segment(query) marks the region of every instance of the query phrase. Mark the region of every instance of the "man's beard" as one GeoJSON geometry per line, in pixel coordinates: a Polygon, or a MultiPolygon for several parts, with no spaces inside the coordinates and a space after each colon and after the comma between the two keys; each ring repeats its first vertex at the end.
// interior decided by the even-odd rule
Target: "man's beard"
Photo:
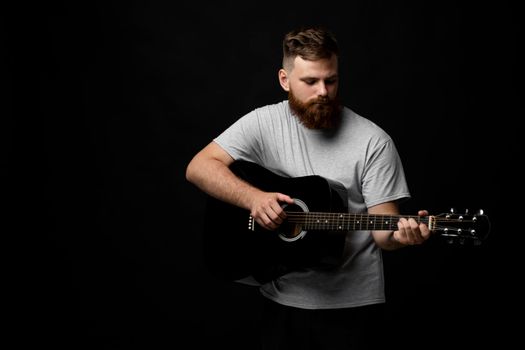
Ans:
{"type": "Polygon", "coordinates": [[[296,115],[299,120],[306,128],[313,129],[331,129],[337,126],[341,119],[341,111],[342,109],[338,98],[332,99],[325,97],[320,97],[314,100],[304,103],[297,99],[291,90],[290,90],[288,95],[289,105],[294,114],[296,115]]]}

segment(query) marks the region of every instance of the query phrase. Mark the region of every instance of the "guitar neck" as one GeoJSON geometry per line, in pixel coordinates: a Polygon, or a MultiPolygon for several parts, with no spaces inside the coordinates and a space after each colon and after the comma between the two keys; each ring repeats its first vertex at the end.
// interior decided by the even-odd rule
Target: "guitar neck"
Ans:
{"type": "Polygon", "coordinates": [[[312,212],[287,212],[287,218],[288,222],[301,225],[303,229],[314,230],[329,230],[333,231],[344,230],[352,231],[357,230],[398,230],[397,224],[400,218],[413,218],[419,223],[426,223],[432,231],[433,216],[428,216],[424,217],[418,216],[394,215],[362,214],[338,213],[312,212]]]}

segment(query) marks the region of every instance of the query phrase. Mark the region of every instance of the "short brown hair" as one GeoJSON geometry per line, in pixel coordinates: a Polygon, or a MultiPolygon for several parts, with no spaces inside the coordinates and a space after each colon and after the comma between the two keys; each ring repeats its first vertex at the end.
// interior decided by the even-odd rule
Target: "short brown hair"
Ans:
{"type": "Polygon", "coordinates": [[[293,30],[286,34],[283,41],[283,68],[287,69],[291,69],[295,57],[298,56],[306,60],[316,60],[328,58],[335,54],[337,57],[339,54],[339,49],[337,41],[334,35],[327,29],[320,27],[310,27],[293,30]]]}

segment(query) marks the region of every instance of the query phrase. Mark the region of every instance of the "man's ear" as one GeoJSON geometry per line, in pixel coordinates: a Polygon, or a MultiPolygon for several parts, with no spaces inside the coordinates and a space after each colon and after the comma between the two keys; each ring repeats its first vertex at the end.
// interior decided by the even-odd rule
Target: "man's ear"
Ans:
{"type": "Polygon", "coordinates": [[[289,92],[289,85],[288,74],[285,69],[280,69],[278,72],[279,82],[282,88],[287,92],[289,92]]]}

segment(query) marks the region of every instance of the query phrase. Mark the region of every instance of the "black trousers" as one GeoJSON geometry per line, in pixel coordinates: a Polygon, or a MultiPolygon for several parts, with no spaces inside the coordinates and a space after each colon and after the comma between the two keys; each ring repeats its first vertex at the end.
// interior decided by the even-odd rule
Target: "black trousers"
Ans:
{"type": "Polygon", "coordinates": [[[328,349],[332,350],[343,349],[347,350],[356,349],[377,349],[380,345],[382,334],[384,311],[384,303],[352,308],[320,310],[308,310],[281,305],[263,297],[260,327],[262,350],[314,350],[328,349]]]}

